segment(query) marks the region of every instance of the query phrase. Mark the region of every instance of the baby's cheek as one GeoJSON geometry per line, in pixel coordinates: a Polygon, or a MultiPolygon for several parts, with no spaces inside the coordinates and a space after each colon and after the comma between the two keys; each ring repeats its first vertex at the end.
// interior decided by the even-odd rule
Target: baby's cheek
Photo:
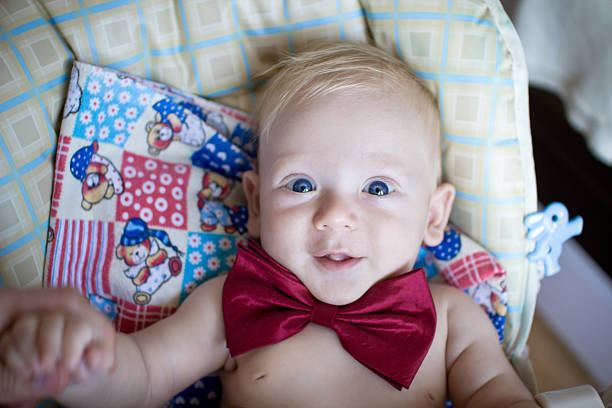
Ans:
{"type": "MultiPolygon", "coordinates": [[[[262,200],[261,213],[261,223],[262,235],[266,234],[270,235],[274,233],[283,235],[292,232],[297,229],[302,229],[311,221],[311,216],[307,206],[300,197],[288,197],[284,194],[276,194],[272,199],[265,201],[262,200]]],[[[298,196],[298,194],[292,194],[298,196]]]]}
{"type": "Polygon", "coordinates": [[[262,208],[269,207],[270,210],[275,212],[282,211],[302,211],[304,206],[308,204],[313,198],[312,194],[304,193],[303,194],[292,192],[286,189],[277,189],[268,194],[265,198],[262,195],[261,202],[262,208]]]}

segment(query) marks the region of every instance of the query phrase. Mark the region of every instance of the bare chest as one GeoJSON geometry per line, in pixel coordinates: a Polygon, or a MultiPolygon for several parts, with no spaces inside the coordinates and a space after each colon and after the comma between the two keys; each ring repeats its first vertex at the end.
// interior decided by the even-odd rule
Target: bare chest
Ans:
{"type": "Polygon", "coordinates": [[[277,344],[251,351],[237,358],[235,370],[221,372],[223,387],[223,407],[340,407],[344,406],[359,407],[386,406],[391,407],[401,406],[440,407],[444,405],[446,390],[446,379],[443,342],[436,337],[410,388],[399,391],[356,360],[342,348],[335,333],[331,330],[311,323],[301,332],[277,344]]]}

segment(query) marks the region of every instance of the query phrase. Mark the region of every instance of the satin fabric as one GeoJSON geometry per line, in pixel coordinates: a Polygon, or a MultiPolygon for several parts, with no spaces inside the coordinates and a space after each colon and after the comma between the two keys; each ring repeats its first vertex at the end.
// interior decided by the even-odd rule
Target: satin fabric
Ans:
{"type": "Polygon", "coordinates": [[[239,245],[236,261],[225,282],[223,290],[223,313],[227,343],[230,353],[234,357],[260,347],[277,343],[301,331],[311,322],[329,327],[336,332],[343,347],[356,359],[398,389],[409,387],[432,343],[436,325],[435,309],[424,271],[419,269],[377,283],[355,302],[342,306],[331,305],[317,300],[293,273],[275,261],[252,239],[247,246],[239,245]]]}

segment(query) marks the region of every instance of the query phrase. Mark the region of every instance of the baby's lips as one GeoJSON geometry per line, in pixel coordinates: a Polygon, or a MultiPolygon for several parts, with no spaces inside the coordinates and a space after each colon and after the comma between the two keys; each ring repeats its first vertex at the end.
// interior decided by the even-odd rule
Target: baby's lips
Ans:
{"type": "Polygon", "coordinates": [[[343,261],[347,259],[352,258],[348,255],[344,254],[329,254],[325,256],[325,257],[333,261],[343,261]]]}

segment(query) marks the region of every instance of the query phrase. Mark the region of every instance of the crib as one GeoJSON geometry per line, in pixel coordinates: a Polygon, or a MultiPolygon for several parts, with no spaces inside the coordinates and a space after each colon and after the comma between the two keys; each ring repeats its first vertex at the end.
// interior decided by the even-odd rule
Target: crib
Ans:
{"type": "MultiPolygon", "coordinates": [[[[504,350],[531,391],[537,391],[525,347],[533,316],[540,277],[535,264],[526,259],[534,244],[525,237],[524,217],[538,210],[529,125],[527,72],[519,38],[498,0],[334,0],[268,1],[218,0],[84,1],[14,0],[0,4],[0,29],[2,33],[0,84],[0,286],[12,288],[41,287],[49,243],[57,232],[49,222],[55,161],[61,153],[57,148],[73,61],[82,61],[161,83],[190,94],[196,94],[246,113],[254,109],[264,77],[256,76],[276,61],[282,52],[296,52],[315,40],[368,41],[408,62],[438,100],[443,124],[444,150],[444,178],[457,187],[457,196],[450,222],[487,249],[507,271],[507,299],[503,343],[504,350]]],[[[543,395],[538,398],[542,405],[555,403],[555,398],[543,395]]],[[[587,388],[587,395],[597,394],[587,388]]]]}

